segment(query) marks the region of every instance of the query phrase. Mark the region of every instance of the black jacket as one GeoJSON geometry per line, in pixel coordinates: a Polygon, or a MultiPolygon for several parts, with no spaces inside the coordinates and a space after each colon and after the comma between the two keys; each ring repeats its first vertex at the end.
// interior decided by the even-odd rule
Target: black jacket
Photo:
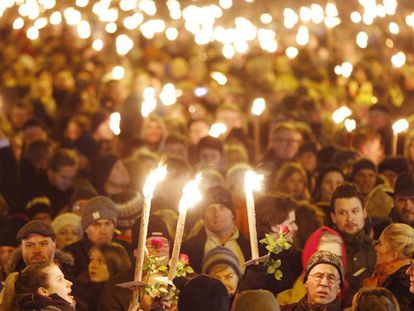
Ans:
{"type": "Polygon", "coordinates": [[[307,301],[307,296],[303,298],[297,303],[286,305],[281,308],[282,311],[339,311],[343,310],[340,299],[338,297],[333,301],[330,303],[326,305],[310,305],[307,301]]]}
{"type": "Polygon", "coordinates": [[[409,276],[405,273],[409,266],[407,265],[402,267],[390,276],[381,286],[391,291],[396,298],[400,305],[400,311],[412,310],[414,309],[410,309],[409,305],[414,303],[414,295],[409,291],[410,283],[409,276]]]}
{"type": "MultiPolygon", "coordinates": [[[[202,263],[204,255],[204,250],[205,244],[207,240],[207,234],[205,229],[203,228],[196,236],[183,243],[181,249],[181,253],[187,254],[190,260],[190,264],[196,273],[201,273],[202,267],[202,263]]],[[[250,245],[249,241],[240,234],[236,241],[239,245],[245,259],[249,260],[251,256],[250,245]]]]}
{"type": "MultiPolygon", "coordinates": [[[[247,290],[265,289],[271,292],[275,295],[285,290],[292,288],[295,281],[301,272],[301,263],[299,254],[292,248],[290,250],[284,251],[277,255],[271,254],[271,259],[276,260],[281,259],[281,265],[279,269],[282,271],[283,275],[281,280],[275,279],[274,274],[267,274],[267,268],[262,264],[248,266],[242,279],[239,285],[238,291],[241,292],[247,290]]],[[[267,251],[264,245],[259,244],[259,255],[263,256],[267,254],[267,251]]]]}
{"type": "Polygon", "coordinates": [[[20,309],[26,311],[73,311],[76,309],[71,305],[66,301],[56,294],[54,294],[48,297],[44,297],[37,294],[32,295],[21,297],[19,303],[20,309]]]}

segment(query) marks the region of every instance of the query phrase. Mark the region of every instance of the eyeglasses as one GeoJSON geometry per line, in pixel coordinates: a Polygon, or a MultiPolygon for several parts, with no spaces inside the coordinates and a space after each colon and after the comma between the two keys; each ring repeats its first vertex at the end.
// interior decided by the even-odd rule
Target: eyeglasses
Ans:
{"type": "Polygon", "coordinates": [[[335,276],[331,274],[327,274],[315,273],[317,274],[312,274],[308,275],[316,282],[319,283],[326,277],[328,281],[328,283],[332,285],[336,283],[339,279],[335,276]]]}

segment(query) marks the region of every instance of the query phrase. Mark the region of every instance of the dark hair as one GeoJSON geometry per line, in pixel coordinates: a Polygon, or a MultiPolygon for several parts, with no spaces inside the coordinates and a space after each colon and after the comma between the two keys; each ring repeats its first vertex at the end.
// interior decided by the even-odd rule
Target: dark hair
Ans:
{"type": "Polygon", "coordinates": [[[359,150],[367,141],[379,139],[381,138],[379,134],[373,129],[369,128],[365,128],[358,130],[352,140],[352,147],[357,150],[359,150]]]}
{"type": "Polygon", "coordinates": [[[105,264],[106,264],[111,277],[112,277],[121,272],[126,271],[131,268],[131,262],[129,257],[126,251],[123,246],[117,243],[113,242],[103,243],[93,246],[89,253],[90,255],[94,249],[99,250],[102,254],[105,260],[105,264]]]}
{"type": "Polygon", "coordinates": [[[71,149],[66,148],[62,148],[57,150],[56,150],[49,160],[48,167],[51,170],[55,172],[59,170],[61,167],[68,166],[74,166],[78,164],[78,159],[75,151],[71,149]]]}
{"type": "Polygon", "coordinates": [[[382,287],[376,288],[364,288],[359,290],[356,294],[353,299],[352,307],[352,311],[366,311],[370,310],[381,311],[400,311],[398,302],[392,292],[387,289],[382,287]]]}
{"type": "Polygon", "coordinates": [[[335,203],[336,199],[345,198],[351,198],[355,197],[360,201],[362,206],[364,207],[364,201],[363,196],[358,187],[356,184],[348,182],[344,182],[343,184],[337,187],[333,194],[331,199],[330,210],[333,213],[335,213],[335,203]]]}
{"type": "Polygon", "coordinates": [[[46,140],[40,140],[38,141],[34,141],[28,144],[24,151],[23,156],[23,158],[28,160],[33,164],[35,164],[45,158],[47,159],[52,150],[52,146],[50,142],[46,140]]]}
{"type": "Polygon", "coordinates": [[[57,264],[52,261],[43,263],[30,265],[20,272],[15,284],[16,301],[18,301],[29,295],[33,295],[37,292],[38,288],[42,287],[47,288],[49,276],[45,271],[44,273],[45,268],[55,265],[57,264]]]}
{"type": "Polygon", "coordinates": [[[290,196],[280,193],[273,193],[267,194],[257,200],[256,210],[257,216],[256,215],[257,221],[258,234],[260,238],[267,233],[271,232],[271,227],[275,225],[280,224],[287,219],[290,212],[296,210],[297,206],[295,202],[290,196]]]}

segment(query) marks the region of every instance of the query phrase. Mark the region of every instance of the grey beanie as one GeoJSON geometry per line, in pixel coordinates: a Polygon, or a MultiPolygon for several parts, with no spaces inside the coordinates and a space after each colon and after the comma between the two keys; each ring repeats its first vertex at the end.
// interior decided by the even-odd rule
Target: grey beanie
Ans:
{"type": "Polygon", "coordinates": [[[117,216],[116,207],[114,203],[108,198],[103,196],[98,196],[91,199],[86,202],[82,214],[82,218],[81,222],[82,228],[85,231],[86,228],[94,222],[99,220],[106,219],[111,220],[117,227],[117,216]]]}
{"type": "Polygon", "coordinates": [[[219,264],[224,264],[228,265],[233,268],[237,275],[240,281],[242,273],[239,261],[235,254],[229,249],[225,247],[221,246],[217,246],[204,255],[202,266],[202,273],[209,274],[210,270],[214,265],[219,264]]]}

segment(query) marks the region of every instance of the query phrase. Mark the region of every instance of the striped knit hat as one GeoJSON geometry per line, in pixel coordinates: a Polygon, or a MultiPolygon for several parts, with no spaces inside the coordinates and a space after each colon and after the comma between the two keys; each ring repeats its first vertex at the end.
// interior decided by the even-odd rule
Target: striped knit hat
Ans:
{"type": "Polygon", "coordinates": [[[202,269],[202,273],[208,274],[213,266],[217,264],[225,264],[231,266],[236,273],[240,279],[242,275],[240,264],[235,254],[229,249],[222,246],[218,246],[206,253],[203,259],[202,269]]]}
{"type": "Polygon", "coordinates": [[[138,192],[133,191],[129,190],[125,190],[119,194],[114,195],[110,198],[114,201],[118,218],[118,229],[123,230],[131,228],[139,217],[141,216],[144,203],[144,199],[142,195],[138,192]]]}

